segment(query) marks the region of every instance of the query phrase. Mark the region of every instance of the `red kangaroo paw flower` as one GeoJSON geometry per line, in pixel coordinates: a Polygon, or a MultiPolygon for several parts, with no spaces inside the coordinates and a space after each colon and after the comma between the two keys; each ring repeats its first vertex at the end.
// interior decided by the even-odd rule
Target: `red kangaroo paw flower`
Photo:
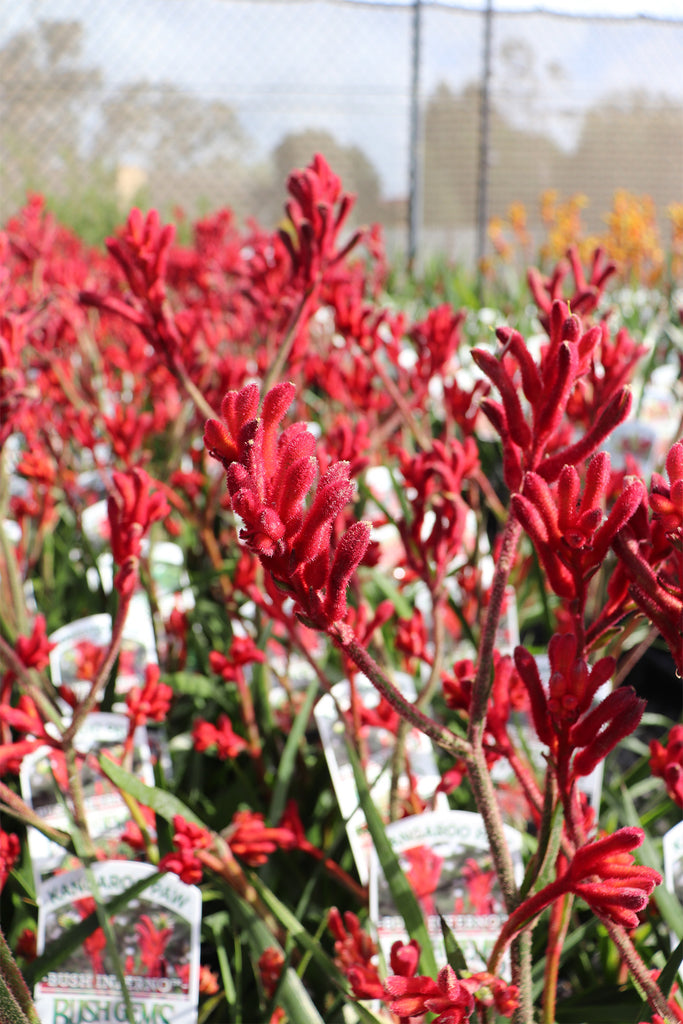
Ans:
{"type": "Polygon", "coordinates": [[[164,720],[168,714],[173,696],[173,691],[171,687],[159,681],[160,670],[156,664],[147,664],[145,671],[145,687],[134,686],[126,695],[126,713],[134,727],[146,724],[148,720],[160,722],[164,720]]]}
{"type": "Polygon", "coordinates": [[[202,880],[203,868],[201,861],[196,857],[196,851],[210,848],[213,843],[212,836],[207,829],[186,820],[180,814],[173,817],[174,836],[173,841],[176,850],[162,857],[159,864],[159,871],[170,871],[176,874],[187,884],[197,884],[202,880]]]}
{"type": "Polygon", "coordinates": [[[534,726],[541,741],[549,747],[552,761],[560,783],[567,791],[567,798],[573,782],[577,777],[589,774],[623,738],[635,729],[644,712],[645,701],[639,699],[631,687],[622,687],[610,693],[593,709],[591,704],[600,687],[606,683],[614,672],[615,662],[611,657],[600,659],[591,670],[581,655],[574,634],[555,634],[551,639],[548,650],[551,667],[551,674],[547,689],[542,684],[535,660],[523,647],[516,647],[514,654],[516,668],[529,693],[534,726]]]}
{"type": "Polygon", "coordinates": [[[645,838],[642,829],[635,827],[625,827],[612,834],[581,847],[572,858],[566,877],[571,891],[580,896],[595,910],[627,928],[635,928],[638,923],[638,913],[646,907],[651,893],[662,881],[661,875],[652,868],[636,865],[630,851],[640,846],[645,838]]]}
{"type": "Polygon", "coordinates": [[[638,698],[632,687],[622,687],[611,692],[597,706],[574,725],[569,733],[569,741],[582,749],[576,755],[573,762],[573,773],[578,776],[588,776],[594,769],[620,741],[637,727],[644,712],[647,701],[638,698]]]}
{"type": "Polygon", "coordinates": [[[650,742],[650,767],[653,774],[665,781],[668,793],[671,798],[679,807],[683,807],[683,725],[679,724],[672,727],[665,746],[658,739],[650,742]]]}
{"type": "Polygon", "coordinates": [[[120,568],[114,580],[114,585],[121,594],[128,594],[134,589],[137,578],[137,563],[141,550],[141,543],[151,524],[167,515],[170,509],[163,495],[150,489],[151,479],[145,471],[136,467],[125,473],[113,472],[113,480],[115,489],[108,498],[108,511],[113,559],[120,568]]]}
{"type": "Polygon", "coordinates": [[[536,468],[539,475],[550,482],[556,479],[565,464],[577,465],[592,455],[609,434],[627,418],[632,405],[632,395],[629,389],[625,387],[619,390],[602,410],[596,422],[577,442],[542,460],[536,468]]]}
{"type": "Polygon", "coordinates": [[[671,544],[680,550],[683,550],[683,442],[676,442],[669,451],[666,461],[666,468],[669,479],[669,487],[658,473],[653,473],[650,500],[654,520],[661,526],[671,544]]]}
{"type": "Polygon", "coordinates": [[[290,828],[265,826],[263,815],[249,810],[236,811],[230,827],[226,830],[225,837],[234,855],[245,861],[250,866],[259,866],[266,863],[268,856],[278,849],[290,849],[296,845],[296,837],[290,828]]]}
{"type": "Polygon", "coordinates": [[[321,477],[307,509],[304,504],[316,476],[315,440],[302,424],[295,424],[278,433],[279,425],[295,393],[292,384],[278,384],[265,396],[260,417],[255,415],[255,384],[228,394],[223,403],[226,421],[208,420],[204,439],[210,454],[225,466],[230,503],[243,522],[239,537],[257,554],[277,585],[295,598],[297,614],[312,627],[329,631],[338,629],[346,611],[345,590],[352,574],[367,551],[370,527],[365,523],[355,524],[335,549],[332,536],[336,520],[355,492],[348,462],[332,463],[321,477]]]}
{"type": "Polygon", "coordinates": [[[501,436],[506,484],[514,491],[520,487],[525,474],[533,470],[550,483],[557,478],[565,465],[574,465],[588,458],[605,438],[628,414],[630,397],[625,389],[605,394],[593,387],[592,424],[578,442],[560,447],[571,421],[569,407],[580,380],[592,371],[595,349],[604,338],[603,328],[595,327],[583,332],[581,322],[576,315],[570,315],[566,303],[556,300],[550,309],[548,323],[550,342],[543,350],[539,364],[534,363],[519,333],[503,327],[496,332],[503,348],[498,358],[482,348],[472,350],[472,359],[499,391],[502,405],[486,400],[480,406],[501,436]],[[529,405],[526,415],[520,400],[517,370],[521,375],[521,390],[529,405]]]}
{"type": "Polygon", "coordinates": [[[437,1014],[432,1024],[460,1024],[469,1020],[474,1008],[474,998],[464,984],[458,980],[453,967],[447,966],[440,970],[436,982],[431,978],[423,976],[406,977],[400,976],[390,976],[385,981],[385,1000],[390,1010],[402,1018],[409,1018],[429,1012],[437,1014]]]}
{"type": "Polygon", "coordinates": [[[384,991],[374,960],[377,954],[377,947],[373,939],[361,927],[359,919],[354,913],[347,911],[342,916],[337,908],[333,906],[328,913],[328,927],[334,938],[335,963],[346,976],[356,999],[379,999],[383,997],[384,991]]]}

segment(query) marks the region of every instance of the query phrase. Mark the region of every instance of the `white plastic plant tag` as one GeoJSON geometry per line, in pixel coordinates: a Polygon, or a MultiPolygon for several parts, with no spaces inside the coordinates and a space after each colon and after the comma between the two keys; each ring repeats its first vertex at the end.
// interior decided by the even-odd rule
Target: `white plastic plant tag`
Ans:
{"type": "MultiPolygon", "coordinates": [[[[63,687],[73,692],[75,699],[82,700],[87,695],[105,656],[111,640],[111,618],[106,612],[73,621],[52,633],[48,639],[57,646],[50,652],[50,672],[55,688],[63,687]]],[[[118,660],[117,695],[122,696],[135,685],[144,685],[146,664],[158,662],[151,614],[146,596],[141,593],[133,596],[126,621],[118,660]]]]}
{"type": "MultiPolygon", "coordinates": [[[[441,917],[453,934],[471,971],[483,970],[497,938],[506,915],[503,899],[494,868],[489,843],[481,816],[473,812],[449,810],[424,813],[390,823],[386,827],[387,837],[417,898],[423,913],[438,965],[447,963],[441,924],[441,917]]],[[[394,905],[389,886],[381,869],[377,854],[372,851],[370,880],[370,913],[377,930],[378,942],[387,962],[393,942],[409,940],[404,924],[394,905]]],[[[513,860],[517,882],[521,882],[523,871],[521,852],[523,836],[515,830],[505,825],[505,835],[513,860]]]]}
{"type": "MultiPolygon", "coordinates": [[[[337,709],[353,724],[354,718],[349,681],[344,680],[332,688],[331,693],[322,696],[315,709],[315,715],[336,796],[342,816],[347,821],[347,833],[361,882],[367,884],[369,873],[368,858],[372,843],[362,811],[346,746],[346,729],[337,709]]],[[[369,722],[380,703],[379,694],[366,677],[358,674],[355,681],[358,704],[355,712],[361,746],[361,760],[373,799],[384,819],[388,821],[391,781],[391,759],[395,744],[395,734],[389,729],[369,722]]],[[[415,793],[422,801],[431,800],[441,780],[437,768],[431,741],[422,733],[414,729],[408,735],[406,746],[408,769],[413,780],[415,793]]],[[[412,676],[396,673],[395,681],[407,699],[414,700],[416,695],[412,676]]],[[[399,780],[399,798],[409,805],[411,791],[411,780],[404,773],[399,780]]]]}
{"type": "MultiPolygon", "coordinates": [[[[101,928],[97,928],[36,984],[33,997],[40,1019],[47,1024],[71,1024],[88,1021],[94,1024],[129,1020],[115,967],[113,956],[117,955],[136,1020],[159,1024],[197,1024],[201,895],[198,887],[186,885],[174,874],[159,876],[109,918],[114,939],[112,952],[101,928]]],[[[84,869],[76,869],[44,881],[38,888],[38,953],[68,937],[69,929],[89,916],[95,908],[95,900],[84,869]]],[[[91,866],[101,902],[105,903],[157,872],[150,864],[115,860],[98,862],[91,866]]]]}
{"type": "MultiPolygon", "coordinates": [[[[78,731],[75,741],[77,760],[84,792],[85,813],[90,836],[98,849],[106,856],[129,855],[128,847],[122,846],[122,833],[130,817],[130,812],[119,791],[100,770],[98,760],[103,754],[119,765],[123,758],[129,722],[126,716],[112,713],[91,713],[78,731]]],[[[70,810],[57,795],[68,791],[65,760],[62,753],[46,746],[38,749],[23,760],[20,776],[22,796],[38,815],[46,826],[69,832],[71,828],[70,810]]],[[[50,840],[38,829],[28,828],[28,840],[34,874],[37,881],[49,874],[75,867],[79,862],[59,844],[50,840]]],[[[154,785],[154,776],[146,730],[140,726],[134,733],[130,770],[147,785],[154,785]]]]}

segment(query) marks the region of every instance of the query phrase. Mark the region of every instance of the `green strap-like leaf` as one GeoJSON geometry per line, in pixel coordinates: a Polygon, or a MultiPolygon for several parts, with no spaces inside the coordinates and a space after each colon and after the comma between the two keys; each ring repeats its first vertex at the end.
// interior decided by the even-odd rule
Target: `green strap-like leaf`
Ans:
{"type": "MultiPolygon", "coordinates": [[[[233,920],[248,943],[257,960],[268,948],[274,948],[285,955],[271,931],[258,915],[255,910],[232,890],[225,886],[224,895],[233,920]]],[[[323,1020],[318,1013],[303,983],[292,968],[287,968],[279,987],[279,1003],[286,1013],[292,1024],[323,1024],[323,1020]]]]}
{"type": "Polygon", "coordinates": [[[351,746],[347,745],[360,802],[378,857],[383,872],[397,908],[403,919],[410,937],[418,942],[421,950],[420,961],[420,969],[426,975],[436,978],[438,971],[431,940],[417,898],[400,865],[398,858],[387,837],[383,821],[374,803],[357,754],[351,746]]]}
{"type": "Polygon", "coordinates": [[[118,788],[134,797],[139,803],[150,808],[166,820],[171,822],[175,815],[179,815],[189,822],[205,827],[205,823],[178,798],[172,794],[146,785],[134,775],[128,772],[105,757],[99,757],[99,765],[104,774],[113,781],[118,788]]]}
{"type": "Polygon", "coordinates": [[[277,822],[282,817],[294,770],[297,753],[308,723],[313,705],[319,690],[319,681],[317,677],[312,680],[307,689],[304,701],[293,723],[279,763],[271,800],[268,817],[271,822],[277,822]]]}
{"type": "Polygon", "coordinates": [[[440,923],[448,964],[455,970],[460,978],[468,971],[467,963],[463,953],[452,931],[443,916],[440,915],[440,923]]]}

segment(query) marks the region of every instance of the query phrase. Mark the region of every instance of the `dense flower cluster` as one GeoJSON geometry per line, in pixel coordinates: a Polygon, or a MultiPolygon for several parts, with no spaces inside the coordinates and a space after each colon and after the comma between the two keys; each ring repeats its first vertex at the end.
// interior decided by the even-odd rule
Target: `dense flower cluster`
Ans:
{"type": "MultiPolygon", "coordinates": [[[[683,673],[683,440],[658,438],[649,481],[635,454],[600,451],[617,427],[628,432],[632,379],[647,346],[606,314],[607,287],[617,267],[601,248],[584,263],[576,246],[546,277],[532,268],[527,279],[536,310],[486,336],[486,311],[458,309],[417,289],[409,304],[385,301],[388,272],[377,228],[352,228],[353,199],[321,155],[289,177],[285,218],[276,231],[241,227],[225,209],[194,224],[189,243],[156,213],[133,210],[102,251],[88,252],[33,199],[0,235],[0,446],[9,472],[0,471],[0,810],[66,844],[65,864],[85,849],[90,859],[136,855],[204,890],[203,1020],[218,1020],[232,1000],[243,1016],[316,1020],[316,998],[327,1020],[352,1001],[377,1000],[400,1020],[454,1024],[503,1016],[524,1024],[536,1014],[528,931],[543,971],[543,1020],[554,1020],[559,979],[578,999],[585,971],[562,947],[565,931],[590,909],[614,950],[590,961],[602,978],[632,975],[658,1021],[681,1016],[644,961],[679,926],[668,901],[647,912],[660,873],[634,861],[644,833],[632,826],[604,834],[582,786],[641,721],[646,704],[624,678],[658,633],[683,673]],[[447,965],[430,975],[429,950],[407,935],[383,953],[365,924],[369,889],[332,794],[325,755],[353,757],[379,812],[367,822],[400,914],[431,929],[456,862],[460,891],[449,896],[449,914],[501,922],[488,962],[470,963],[450,947],[447,965]],[[398,872],[380,822],[439,809],[446,798],[451,808],[476,811],[488,845],[485,863],[465,846],[450,852],[422,837],[400,853],[398,872]],[[25,757],[38,749],[70,812],[70,833],[52,827],[25,798],[20,773],[25,757]],[[98,707],[122,714],[121,746],[96,754],[79,749],[79,730],[98,707]],[[90,835],[90,793],[118,800],[109,777],[119,779],[131,818],[115,836],[90,835]],[[99,625],[58,649],[51,635],[72,618],[97,612],[99,625]],[[528,822],[523,883],[506,827],[528,822]],[[329,747],[317,718],[319,694],[329,691],[336,717],[329,747]],[[146,808],[137,772],[152,756],[157,793],[146,808]],[[511,946],[509,979],[501,967],[511,946]]],[[[658,829],[683,802],[682,726],[674,725],[632,775],[658,829]]],[[[123,968],[167,980],[176,968],[170,917],[145,908],[131,929],[136,947],[123,968]]],[[[35,955],[30,935],[20,834],[0,830],[0,886],[19,953],[35,955]]],[[[111,954],[88,897],[75,905],[74,922],[92,925],[82,949],[94,971],[103,971],[111,954]]],[[[510,211],[518,238],[529,244],[524,210],[510,211]]],[[[176,977],[187,993],[191,969],[180,963],[176,977]]]]}

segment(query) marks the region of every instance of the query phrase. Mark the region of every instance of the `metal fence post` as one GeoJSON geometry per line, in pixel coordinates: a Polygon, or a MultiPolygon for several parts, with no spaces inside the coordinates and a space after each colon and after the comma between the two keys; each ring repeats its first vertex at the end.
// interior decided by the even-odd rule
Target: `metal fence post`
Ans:
{"type": "Polygon", "coordinates": [[[485,252],[488,215],[488,179],[490,164],[490,93],[492,65],[493,0],[488,0],[484,16],[484,34],[482,80],[480,107],[478,173],[477,182],[477,222],[476,255],[477,277],[481,291],[482,279],[482,265],[485,252]]]}
{"type": "Polygon", "coordinates": [[[409,179],[407,268],[409,273],[413,272],[417,256],[419,227],[421,212],[420,183],[421,179],[420,110],[420,73],[422,4],[421,0],[413,0],[413,16],[411,42],[411,79],[409,121],[409,179]]]}

